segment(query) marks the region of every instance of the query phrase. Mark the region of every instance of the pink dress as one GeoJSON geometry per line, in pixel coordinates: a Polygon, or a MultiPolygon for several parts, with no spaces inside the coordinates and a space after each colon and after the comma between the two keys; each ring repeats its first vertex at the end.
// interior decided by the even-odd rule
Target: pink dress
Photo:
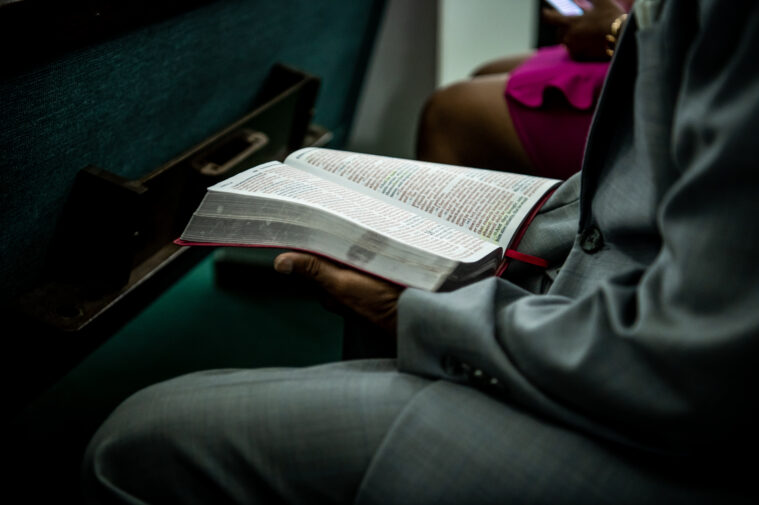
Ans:
{"type": "MultiPolygon", "coordinates": [[[[601,91],[610,62],[579,62],[572,60],[566,48],[560,45],[539,49],[536,54],[511,73],[505,91],[505,96],[514,125],[522,143],[533,163],[537,175],[565,179],[581,169],[586,140],[597,100],[601,91]]],[[[620,8],[628,12],[632,9],[634,0],[615,0],[620,8]]],[[[593,4],[583,0],[581,7],[588,10],[593,4]]]]}
{"type": "Polygon", "coordinates": [[[539,49],[535,55],[512,72],[507,82],[505,97],[514,126],[526,151],[532,160],[536,175],[565,179],[580,170],[587,136],[597,100],[600,94],[608,68],[609,62],[579,62],[572,60],[564,46],[551,46],[539,49]]]}

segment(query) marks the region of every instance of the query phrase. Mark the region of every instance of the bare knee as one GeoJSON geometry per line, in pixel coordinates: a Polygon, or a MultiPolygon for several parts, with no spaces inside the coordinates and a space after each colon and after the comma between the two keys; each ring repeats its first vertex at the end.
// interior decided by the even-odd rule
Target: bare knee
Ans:
{"type": "Polygon", "coordinates": [[[417,135],[417,157],[422,160],[446,163],[456,163],[455,151],[456,129],[466,121],[466,111],[465,96],[468,83],[464,81],[436,90],[426,101],[419,120],[417,135]]]}
{"type": "Polygon", "coordinates": [[[510,73],[533,55],[534,55],[534,51],[530,51],[522,54],[513,55],[484,63],[473,71],[471,75],[473,77],[505,73],[510,73]]]}

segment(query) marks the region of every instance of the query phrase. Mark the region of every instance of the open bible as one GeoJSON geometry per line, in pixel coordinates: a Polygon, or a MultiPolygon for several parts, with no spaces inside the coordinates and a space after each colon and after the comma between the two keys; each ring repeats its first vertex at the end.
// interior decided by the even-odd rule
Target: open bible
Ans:
{"type": "Polygon", "coordinates": [[[560,181],[538,177],[319,148],[304,148],[293,153],[283,162],[270,162],[249,169],[211,187],[176,243],[182,245],[214,245],[289,248],[311,252],[400,284],[430,290],[449,290],[501,272],[511,257],[521,257],[513,249],[533,216],[560,181]]]}

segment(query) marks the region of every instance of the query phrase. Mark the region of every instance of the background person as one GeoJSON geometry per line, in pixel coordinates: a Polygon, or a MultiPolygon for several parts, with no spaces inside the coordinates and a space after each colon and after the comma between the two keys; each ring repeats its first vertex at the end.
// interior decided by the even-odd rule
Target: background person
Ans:
{"type": "Polygon", "coordinates": [[[472,78],[438,90],[427,101],[418,126],[417,157],[422,160],[481,168],[527,173],[564,180],[580,169],[588,131],[607,71],[613,47],[607,36],[618,32],[632,1],[595,0],[592,5],[584,2],[585,12],[582,16],[564,16],[552,9],[543,9],[544,20],[557,27],[562,44],[542,48],[528,54],[509,57],[486,64],[477,70],[472,78]]]}

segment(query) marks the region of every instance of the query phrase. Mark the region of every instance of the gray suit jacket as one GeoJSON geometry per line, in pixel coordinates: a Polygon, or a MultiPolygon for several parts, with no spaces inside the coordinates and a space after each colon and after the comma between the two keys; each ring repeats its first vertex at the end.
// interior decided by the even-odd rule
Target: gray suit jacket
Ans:
{"type": "Polygon", "coordinates": [[[759,1],[663,0],[647,3],[650,25],[640,29],[632,19],[618,48],[592,128],[582,174],[564,183],[532,226],[521,247],[528,253],[549,257],[555,267],[542,274],[516,267],[507,280],[490,279],[448,294],[407,290],[400,300],[398,347],[400,370],[437,379],[412,401],[385,441],[360,489],[359,503],[665,503],[738,502],[748,499],[746,481],[732,458],[742,451],[756,455],[756,405],[759,357],[759,169],[759,1]],[[473,479],[484,482],[480,493],[471,493],[473,479]],[[450,453],[459,455],[458,464],[450,464],[450,453]]]}

